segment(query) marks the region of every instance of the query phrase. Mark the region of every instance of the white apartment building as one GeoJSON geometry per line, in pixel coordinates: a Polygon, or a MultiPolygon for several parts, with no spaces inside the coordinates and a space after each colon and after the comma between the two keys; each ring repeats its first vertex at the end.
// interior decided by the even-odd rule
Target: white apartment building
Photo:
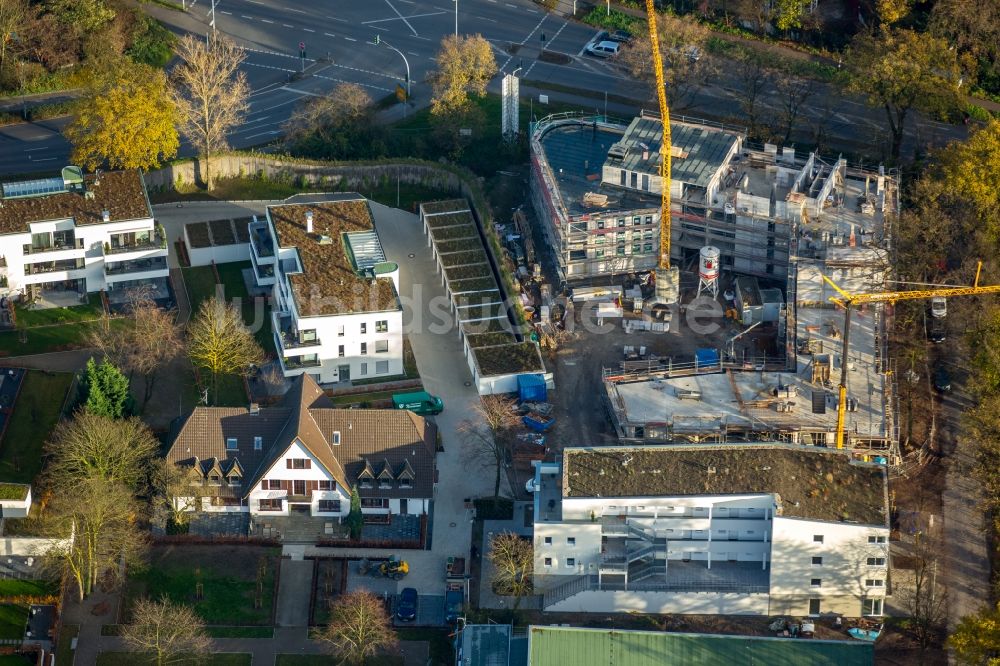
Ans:
{"type": "Polygon", "coordinates": [[[273,288],[272,324],[279,358],[286,378],[309,373],[318,384],[403,375],[402,307],[398,296],[399,265],[386,261],[366,198],[355,198],[304,204],[286,204],[268,207],[265,220],[250,223],[250,253],[257,285],[273,288]]]}
{"type": "Polygon", "coordinates": [[[61,306],[77,304],[89,293],[105,290],[112,302],[129,287],[141,286],[151,289],[152,298],[169,297],[166,241],[162,229],[154,220],[141,174],[137,171],[97,173],[85,176],[79,167],[65,167],[59,177],[3,183],[0,199],[0,293],[36,300],[44,305],[61,306]]]}
{"type": "Polygon", "coordinates": [[[720,446],[687,445],[565,449],[562,463],[535,463],[534,494],[535,589],[543,591],[545,610],[571,612],[621,612],[714,614],[879,616],[883,613],[888,569],[888,508],[885,472],[881,466],[854,461],[843,452],[773,443],[720,446]]]}
{"type": "Polygon", "coordinates": [[[193,495],[175,501],[192,510],[212,512],[239,512],[261,517],[298,515],[341,519],[349,514],[351,488],[357,485],[364,514],[423,516],[428,513],[433,492],[437,429],[434,424],[406,410],[337,410],[308,374],[295,379],[280,403],[272,407],[229,408],[221,407],[198,407],[188,415],[173,439],[166,459],[188,473],[193,495]]]}

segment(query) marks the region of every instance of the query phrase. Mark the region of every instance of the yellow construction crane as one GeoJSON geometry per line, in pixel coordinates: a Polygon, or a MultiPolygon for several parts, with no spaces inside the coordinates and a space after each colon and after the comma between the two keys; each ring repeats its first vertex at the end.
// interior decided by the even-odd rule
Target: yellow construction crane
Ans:
{"type": "Polygon", "coordinates": [[[842,289],[824,274],[823,278],[842,298],[830,297],[829,300],[843,307],[845,311],[845,315],[842,339],[841,370],[838,404],[836,439],[836,447],[841,450],[844,446],[848,367],[849,338],[852,308],[858,305],[885,302],[894,303],[898,301],[926,299],[936,297],[952,297],[996,293],[1000,293],[1000,285],[979,286],[979,281],[982,262],[978,262],[974,286],[964,287],[954,287],[907,291],[898,291],[862,294],[851,294],[842,289]]]}
{"type": "Polygon", "coordinates": [[[661,202],[661,213],[660,256],[659,267],[665,271],[670,269],[671,221],[670,179],[671,175],[671,134],[669,112],[665,91],[665,81],[657,25],[654,0],[645,1],[657,92],[657,96],[662,126],[662,145],[660,151],[661,158],[660,171],[662,187],[661,202]]]}

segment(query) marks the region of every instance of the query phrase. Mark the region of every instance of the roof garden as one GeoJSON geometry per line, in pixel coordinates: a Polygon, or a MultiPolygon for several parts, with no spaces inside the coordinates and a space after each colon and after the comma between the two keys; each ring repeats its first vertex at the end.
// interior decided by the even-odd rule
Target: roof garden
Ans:
{"type": "Polygon", "coordinates": [[[27,497],[30,490],[30,485],[26,484],[8,483],[0,483],[0,501],[24,501],[27,497]]]}
{"type": "Polygon", "coordinates": [[[0,199],[0,233],[27,233],[29,223],[61,220],[72,218],[77,226],[104,223],[103,212],[108,211],[111,222],[150,218],[152,214],[140,172],[134,171],[102,172],[99,177],[94,174],[84,176],[82,184],[70,183],[61,191],[54,188],[17,188],[18,183],[4,183],[3,190],[13,193],[0,199]]]}
{"type": "Polygon", "coordinates": [[[365,270],[369,262],[359,260],[359,248],[364,247],[361,258],[369,258],[373,243],[381,252],[367,200],[361,198],[308,204],[286,204],[268,207],[268,216],[276,231],[279,247],[297,249],[303,272],[288,275],[299,316],[317,316],[395,310],[401,308],[392,279],[374,277],[379,273],[376,265],[371,271],[365,270]],[[313,213],[313,233],[306,231],[306,211],[313,213]],[[370,232],[355,236],[359,232],[370,232]]]}
{"type": "Polygon", "coordinates": [[[424,203],[420,206],[425,215],[435,215],[439,213],[447,213],[457,211],[465,211],[469,210],[469,203],[464,199],[453,199],[449,200],[437,201],[424,203]]]}
{"type": "Polygon", "coordinates": [[[771,494],[777,495],[779,515],[825,521],[845,521],[884,526],[887,522],[884,471],[879,465],[853,462],[845,452],[778,444],[744,444],[725,447],[675,445],[592,449],[572,448],[564,450],[563,491],[565,497],[673,497],[699,495],[771,494]]]}
{"type": "Polygon", "coordinates": [[[473,348],[473,353],[481,376],[492,376],[532,372],[545,372],[537,346],[532,342],[524,342],[497,346],[473,348]]]}

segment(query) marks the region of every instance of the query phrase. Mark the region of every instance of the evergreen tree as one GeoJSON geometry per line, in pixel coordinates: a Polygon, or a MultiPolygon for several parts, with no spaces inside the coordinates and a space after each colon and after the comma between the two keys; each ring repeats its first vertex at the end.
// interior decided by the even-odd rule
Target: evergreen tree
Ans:
{"type": "Polygon", "coordinates": [[[118,419],[129,414],[131,401],[128,378],[115,366],[106,362],[98,364],[92,358],[88,360],[84,382],[86,397],[84,408],[87,413],[118,419]]]}
{"type": "Polygon", "coordinates": [[[347,521],[350,532],[350,539],[357,539],[361,536],[363,521],[361,510],[361,500],[356,486],[351,488],[350,511],[347,521]]]}

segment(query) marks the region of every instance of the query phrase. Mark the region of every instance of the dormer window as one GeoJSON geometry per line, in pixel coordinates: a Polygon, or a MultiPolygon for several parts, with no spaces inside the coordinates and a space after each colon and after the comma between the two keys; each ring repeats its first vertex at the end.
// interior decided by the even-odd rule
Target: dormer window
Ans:
{"type": "Polygon", "coordinates": [[[228,482],[230,486],[241,486],[242,480],[239,475],[235,475],[228,478],[228,482]]]}
{"type": "Polygon", "coordinates": [[[233,451],[238,449],[238,443],[237,438],[233,437],[226,437],[226,451],[233,451]]]}
{"type": "Polygon", "coordinates": [[[333,434],[332,440],[334,445],[340,445],[341,443],[341,432],[339,431],[334,431],[333,434]]]}
{"type": "Polygon", "coordinates": [[[262,437],[260,436],[255,436],[254,439],[254,450],[258,451],[262,450],[262,437]]]}
{"type": "Polygon", "coordinates": [[[412,488],[412,480],[408,478],[400,478],[399,481],[399,487],[402,489],[407,489],[412,488]]]}
{"type": "Polygon", "coordinates": [[[217,474],[213,474],[209,476],[209,485],[216,486],[221,486],[221,477],[217,474]]]}
{"type": "Polygon", "coordinates": [[[361,479],[359,483],[359,487],[363,489],[369,489],[373,488],[373,481],[370,479],[361,479]]]}
{"type": "Polygon", "coordinates": [[[391,468],[387,460],[384,460],[378,478],[378,484],[380,489],[389,489],[393,487],[394,476],[391,468]]]}

